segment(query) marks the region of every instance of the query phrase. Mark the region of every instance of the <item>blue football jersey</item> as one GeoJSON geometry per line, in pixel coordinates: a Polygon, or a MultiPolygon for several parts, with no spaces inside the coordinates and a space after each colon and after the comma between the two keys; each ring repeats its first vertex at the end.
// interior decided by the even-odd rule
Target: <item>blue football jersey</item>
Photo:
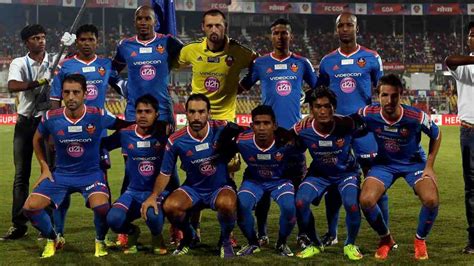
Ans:
{"type": "Polygon", "coordinates": [[[287,155],[294,151],[290,145],[284,145],[280,147],[277,147],[274,140],[271,146],[265,149],[260,148],[255,141],[255,133],[251,130],[247,130],[238,135],[236,140],[237,148],[243,159],[247,165],[247,168],[245,169],[243,178],[262,182],[267,181],[284,178],[284,171],[287,165],[287,155]]]}
{"type": "Polygon", "coordinates": [[[316,87],[317,79],[314,69],[308,59],[291,53],[288,57],[280,60],[270,54],[255,59],[246,77],[242,80],[241,84],[246,88],[251,88],[259,79],[261,83],[262,104],[271,106],[275,113],[278,125],[286,129],[290,129],[294,124],[302,118],[301,113],[301,105],[300,101],[303,93],[303,80],[312,88],[316,87]]]}
{"type": "Polygon", "coordinates": [[[439,128],[430,118],[427,114],[417,108],[405,105],[401,105],[402,111],[400,118],[396,121],[390,121],[383,117],[380,104],[373,104],[360,109],[359,112],[366,124],[369,131],[373,132],[378,146],[378,152],[376,158],[376,163],[382,163],[387,164],[391,163],[402,164],[410,164],[424,162],[426,161],[426,155],[420,143],[421,139],[421,132],[423,132],[432,139],[437,139],[439,135],[439,128]]]}
{"type": "Polygon", "coordinates": [[[139,41],[137,36],[122,40],[117,47],[117,52],[113,62],[119,64],[126,65],[128,69],[127,103],[125,116],[127,120],[135,120],[135,102],[137,98],[146,94],[152,94],[159,102],[159,120],[168,121],[173,121],[173,115],[172,100],[168,91],[169,75],[172,66],[177,65],[177,58],[183,45],[179,40],[169,35],[156,34],[154,38],[146,42],[139,41]]]}
{"type": "Polygon", "coordinates": [[[161,169],[161,173],[169,176],[173,172],[178,155],[182,163],[182,167],[186,173],[186,179],[183,184],[191,187],[200,193],[209,193],[229,183],[229,175],[227,169],[227,161],[222,158],[221,154],[216,154],[217,140],[227,124],[226,121],[214,121],[212,120],[208,122],[208,131],[206,136],[202,139],[197,139],[192,136],[187,126],[175,132],[169,137],[161,169]]]}
{"type": "Polygon", "coordinates": [[[308,173],[313,176],[320,176],[339,177],[359,170],[359,166],[356,161],[351,151],[351,143],[354,135],[357,131],[356,127],[351,128],[341,125],[336,119],[333,128],[329,134],[323,134],[317,131],[314,124],[316,120],[312,119],[304,123],[301,121],[294,125],[293,129],[300,141],[302,146],[309,150],[312,160],[308,173]]]}
{"type": "Polygon", "coordinates": [[[320,62],[319,70],[318,85],[324,85],[329,87],[336,94],[338,103],[336,111],[338,114],[347,115],[357,112],[359,108],[363,107],[371,103],[372,87],[376,86],[378,81],[383,74],[383,68],[381,58],[377,53],[362,46],[358,45],[358,49],[351,54],[347,55],[341,52],[340,48],[326,55],[320,62]]]}
{"type": "Polygon", "coordinates": [[[85,106],[85,111],[83,116],[77,120],[72,120],[65,115],[65,107],[48,111],[39,125],[38,130],[45,138],[49,135],[53,136],[56,153],[56,158],[55,173],[71,176],[81,175],[81,176],[96,172],[101,171],[99,166],[100,158],[100,145],[101,133],[107,128],[111,128],[115,123],[116,117],[103,109],[85,106]]]}
{"type": "Polygon", "coordinates": [[[103,146],[109,150],[121,147],[122,149],[122,153],[127,156],[125,168],[125,173],[129,176],[130,182],[127,189],[135,191],[152,191],[154,186],[155,180],[159,173],[167,140],[167,136],[163,134],[148,135],[142,136],[137,131],[137,125],[133,123],[133,125],[115,132],[114,134],[102,140],[103,146]]]}
{"type": "Polygon", "coordinates": [[[62,82],[65,77],[70,74],[81,74],[86,77],[87,91],[85,102],[88,106],[95,106],[103,109],[105,104],[106,94],[108,87],[108,83],[111,73],[112,61],[107,58],[101,58],[97,56],[89,62],[86,62],[79,59],[78,60],[77,55],[66,59],[59,65],[60,69],[58,73],[54,78],[50,94],[50,99],[60,101],[62,100],[62,82]]]}

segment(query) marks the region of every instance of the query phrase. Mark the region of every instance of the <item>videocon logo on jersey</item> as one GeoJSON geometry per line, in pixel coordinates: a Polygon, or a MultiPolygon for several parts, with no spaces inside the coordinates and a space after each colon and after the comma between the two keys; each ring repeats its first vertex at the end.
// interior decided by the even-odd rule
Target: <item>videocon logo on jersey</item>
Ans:
{"type": "Polygon", "coordinates": [[[204,82],[204,86],[208,92],[214,92],[218,90],[219,90],[220,86],[220,82],[217,78],[213,77],[207,77],[204,82]]]}
{"type": "Polygon", "coordinates": [[[139,163],[138,168],[139,173],[143,176],[150,176],[154,174],[155,167],[153,162],[147,161],[143,161],[139,163]]]}
{"type": "Polygon", "coordinates": [[[79,143],[75,142],[68,144],[67,148],[67,154],[72,157],[76,158],[81,157],[84,153],[85,150],[83,145],[79,143]]]}
{"type": "Polygon", "coordinates": [[[290,94],[292,89],[291,87],[291,83],[290,82],[285,80],[281,80],[276,83],[276,92],[281,96],[286,96],[290,94]]]}
{"type": "Polygon", "coordinates": [[[91,100],[95,100],[98,96],[98,89],[96,85],[92,84],[87,84],[86,100],[91,101],[91,100]]]}
{"type": "Polygon", "coordinates": [[[147,80],[148,81],[153,79],[156,75],[156,70],[154,66],[146,64],[146,65],[141,66],[140,71],[140,75],[143,80],[147,80]]]}
{"type": "Polygon", "coordinates": [[[207,161],[205,162],[204,162],[199,165],[199,169],[202,175],[210,176],[216,173],[216,168],[211,162],[207,161]]]}

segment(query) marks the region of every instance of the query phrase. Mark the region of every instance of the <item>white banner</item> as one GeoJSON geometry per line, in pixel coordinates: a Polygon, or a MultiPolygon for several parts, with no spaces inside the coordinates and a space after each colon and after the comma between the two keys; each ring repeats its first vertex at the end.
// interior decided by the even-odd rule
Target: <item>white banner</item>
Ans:
{"type": "Polygon", "coordinates": [[[137,2],[139,1],[136,0],[125,0],[124,7],[124,8],[129,9],[136,9],[138,6],[137,2]]]}
{"type": "Polygon", "coordinates": [[[467,14],[470,15],[474,15],[474,4],[467,4],[467,14]]]}
{"type": "Polygon", "coordinates": [[[311,14],[312,12],[312,10],[311,3],[296,3],[297,6],[296,7],[297,13],[304,14],[311,14]]]}
{"type": "Polygon", "coordinates": [[[423,4],[411,4],[411,15],[423,15],[423,4]]]}
{"type": "Polygon", "coordinates": [[[367,3],[356,3],[355,6],[355,14],[358,15],[366,15],[367,13],[367,3]]]}
{"type": "Polygon", "coordinates": [[[75,7],[75,0],[62,0],[62,5],[66,7],[75,7]]]}

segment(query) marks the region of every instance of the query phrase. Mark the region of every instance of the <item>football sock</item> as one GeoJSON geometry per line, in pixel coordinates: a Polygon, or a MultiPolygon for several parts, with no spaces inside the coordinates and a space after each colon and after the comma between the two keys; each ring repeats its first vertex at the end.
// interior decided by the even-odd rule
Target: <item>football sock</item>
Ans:
{"type": "Polygon", "coordinates": [[[438,214],[438,205],[434,208],[429,208],[423,205],[420,210],[418,226],[417,231],[417,237],[420,239],[424,239],[429,233],[431,229],[438,214]]]}
{"type": "Polygon", "coordinates": [[[110,208],[110,205],[107,201],[107,203],[100,205],[97,206],[93,208],[94,216],[94,223],[96,231],[96,239],[99,240],[104,240],[108,230],[107,218],[107,214],[110,208]]]}
{"type": "Polygon", "coordinates": [[[44,209],[36,210],[31,210],[23,209],[23,211],[26,217],[30,220],[32,225],[41,232],[42,235],[48,239],[56,239],[56,234],[53,228],[50,216],[48,216],[44,209]]]}
{"type": "Polygon", "coordinates": [[[258,239],[254,227],[255,222],[252,214],[252,210],[255,205],[256,201],[255,197],[249,193],[244,191],[238,192],[238,202],[239,206],[238,210],[239,214],[238,224],[243,234],[248,240],[249,244],[254,245],[258,244],[258,239]]]}

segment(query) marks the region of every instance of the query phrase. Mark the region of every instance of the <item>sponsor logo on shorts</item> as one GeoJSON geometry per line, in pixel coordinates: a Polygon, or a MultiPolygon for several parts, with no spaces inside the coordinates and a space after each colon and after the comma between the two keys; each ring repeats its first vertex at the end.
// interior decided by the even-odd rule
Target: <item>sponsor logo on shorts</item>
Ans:
{"type": "Polygon", "coordinates": [[[140,75],[143,80],[147,80],[148,81],[153,79],[156,75],[156,70],[154,66],[150,65],[143,65],[140,69],[140,75]]]}
{"type": "Polygon", "coordinates": [[[98,89],[95,85],[91,84],[87,84],[87,90],[86,95],[87,93],[86,100],[92,101],[90,100],[95,100],[98,96],[98,89]]]}
{"type": "Polygon", "coordinates": [[[354,78],[350,77],[346,77],[341,80],[340,85],[341,90],[345,93],[352,93],[356,88],[356,81],[354,78]]]}
{"type": "Polygon", "coordinates": [[[289,81],[283,80],[282,81],[278,81],[276,85],[276,92],[281,96],[286,96],[290,94],[292,89],[291,87],[291,83],[289,81]]]}
{"type": "Polygon", "coordinates": [[[70,143],[67,147],[67,153],[72,157],[76,158],[81,157],[84,153],[85,149],[83,145],[80,143],[70,143]]]}
{"type": "Polygon", "coordinates": [[[155,168],[154,163],[149,161],[143,161],[139,163],[138,168],[139,173],[143,176],[149,176],[153,175],[155,168]]]}
{"type": "Polygon", "coordinates": [[[206,176],[210,176],[216,173],[216,168],[211,162],[208,161],[201,163],[199,166],[200,173],[206,176]]]}
{"type": "Polygon", "coordinates": [[[220,86],[220,82],[217,78],[213,77],[207,77],[204,82],[204,86],[207,90],[209,92],[214,92],[219,90],[220,86]]]}
{"type": "Polygon", "coordinates": [[[106,184],[102,183],[103,182],[96,181],[96,182],[86,187],[85,190],[88,191],[96,187],[100,187],[100,190],[107,191],[107,187],[106,184]]]}

